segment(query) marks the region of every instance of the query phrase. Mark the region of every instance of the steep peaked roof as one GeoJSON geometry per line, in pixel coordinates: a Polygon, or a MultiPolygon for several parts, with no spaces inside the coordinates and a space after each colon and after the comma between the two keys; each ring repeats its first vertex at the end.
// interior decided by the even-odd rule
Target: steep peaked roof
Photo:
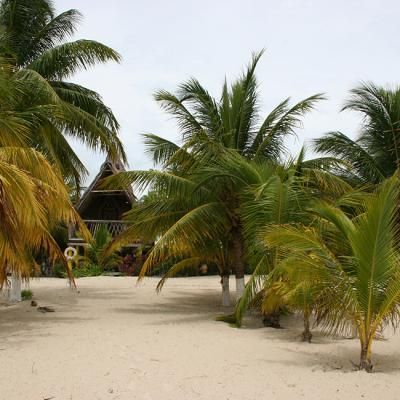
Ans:
{"type": "Polygon", "coordinates": [[[85,191],[78,202],[75,207],[78,212],[81,212],[90,199],[90,198],[94,191],[99,192],[107,192],[124,193],[132,205],[137,199],[133,192],[131,186],[124,190],[101,189],[97,189],[99,182],[103,179],[111,175],[114,175],[125,170],[123,163],[119,160],[112,160],[108,155],[106,159],[101,166],[99,172],[91,183],[85,191]]]}

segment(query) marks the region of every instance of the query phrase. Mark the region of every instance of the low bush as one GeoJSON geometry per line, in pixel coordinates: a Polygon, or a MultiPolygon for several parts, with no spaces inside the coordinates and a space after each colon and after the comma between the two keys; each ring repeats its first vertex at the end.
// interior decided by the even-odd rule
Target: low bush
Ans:
{"type": "Polygon", "coordinates": [[[73,269],[73,275],[75,278],[88,277],[99,276],[103,274],[104,270],[100,266],[93,264],[84,264],[79,266],[78,266],[73,269]]]}
{"type": "Polygon", "coordinates": [[[33,296],[33,292],[30,290],[22,290],[21,293],[21,297],[23,301],[31,300],[33,296]]]}

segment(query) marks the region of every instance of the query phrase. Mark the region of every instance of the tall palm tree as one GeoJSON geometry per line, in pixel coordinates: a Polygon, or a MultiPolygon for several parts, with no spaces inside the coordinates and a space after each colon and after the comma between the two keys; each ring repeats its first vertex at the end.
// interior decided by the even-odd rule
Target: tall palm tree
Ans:
{"type": "Polygon", "coordinates": [[[61,171],[57,166],[49,163],[43,155],[30,146],[30,138],[52,115],[53,121],[62,121],[64,117],[59,99],[47,82],[36,75],[27,74],[25,70],[17,70],[0,57],[0,232],[0,287],[6,282],[8,272],[12,272],[18,283],[20,277],[28,277],[35,265],[35,257],[39,251],[45,251],[51,259],[60,258],[63,262],[63,255],[49,231],[60,223],[77,223],[86,238],[88,233],[71,204],[61,171]]]}
{"type": "MultiPolygon", "coordinates": [[[[100,149],[115,157],[121,157],[125,162],[125,155],[117,134],[119,125],[111,110],[104,104],[99,94],[87,88],[69,81],[70,77],[80,69],[87,69],[99,63],[121,60],[119,54],[103,44],[89,40],[65,41],[75,33],[77,24],[82,16],[77,10],[68,10],[56,16],[52,0],[0,0],[0,55],[8,60],[14,67],[24,72],[26,76],[34,77],[45,80],[53,89],[59,100],[58,115],[64,118],[56,118],[53,112],[47,114],[38,128],[29,137],[29,145],[42,152],[50,161],[58,166],[67,180],[72,181],[78,186],[87,171],[67,141],[65,136],[74,137],[93,149],[100,149]]],[[[20,112],[26,109],[35,98],[31,98],[27,104],[18,104],[20,112]]]]}
{"type": "MultiPolygon", "coordinates": [[[[263,51],[254,55],[247,69],[229,88],[225,81],[220,100],[214,99],[202,85],[194,78],[180,85],[176,94],[161,90],[155,94],[155,98],[162,108],[177,120],[183,143],[181,147],[155,135],[146,135],[147,144],[155,162],[162,167],[162,171],[141,172],[137,171],[121,173],[120,181],[126,184],[135,183],[150,185],[162,177],[169,181],[159,185],[168,187],[166,195],[168,199],[174,198],[172,190],[183,190],[182,195],[195,196],[196,206],[192,204],[186,209],[180,209],[182,221],[188,221],[195,212],[211,225],[203,230],[208,240],[211,236],[210,229],[221,238],[232,255],[232,264],[228,269],[232,268],[236,276],[237,291],[239,298],[244,290],[245,252],[245,242],[242,223],[238,210],[240,209],[239,180],[233,180],[226,170],[218,172],[224,162],[226,154],[233,163],[231,153],[237,153],[236,161],[252,160],[256,162],[275,162],[281,159],[285,154],[284,138],[293,134],[301,124],[301,117],[314,108],[316,102],[324,98],[319,93],[289,107],[290,99],[284,100],[264,118],[259,118],[259,100],[255,70],[263,51]],[[215,215],[216,223],[211,222],[211,210],[215,215]],[[206,210],[210,217],[203,216],[206,210]]],[[[193,225],[191,236],[187,230],[185,238],[179,245],[188,247],[188,241],[196,242],[195,238],[202,235],[201,230],[193,225]]],[[[143,272],[155,253],[170,236],[165,236],[168,231],[164,224],[166,230],[145,264],[143,272]]],[[[153,221],[159,218],[165,223],[164,215],[154,208],[153,221]]],[[[173,228],[178,221],[168,214],[173,228]]]]}
{"type": "Polygon", "coordinates": [[[378,183],[391,176],[399,168],[400,156],[400,86],[392,89],[387,89],[369,82],[363,84],[351,90],[351,94],[341,111],[348,110],[358,112],[362,118],[360,133],[354,141],[341,132],[329,132],[323,137],[315,140],[315,149],[319,152],[331,155],[345,162],[348,168],[341,172],[357,183],[378,183]]]}
{"type": "Polygon", "coordinates": [[[345,332],[356,327],[361,347],[359,368],[368,371],[372,371],[371,350],[373,341],[386,324],[392,323],[396,327],[399,321],[400,291],[400,257],[398,249],[399,231],[396,219],[399,197],[399,179],[396,175],[382,184],[378,192],[365,198],[362,207],[362,212],[354,217],[345,213],[341,208],[325,203],[318,204],[311,208],[312,214],[317,217],[320,223],[313,227],[279,227],[266,234],[265,239],[270,246],[278,246],[287,252],[283,262],[307,282],[312,276],[312,284],[316,293],[316,319],[329,332],[345,332]]]}

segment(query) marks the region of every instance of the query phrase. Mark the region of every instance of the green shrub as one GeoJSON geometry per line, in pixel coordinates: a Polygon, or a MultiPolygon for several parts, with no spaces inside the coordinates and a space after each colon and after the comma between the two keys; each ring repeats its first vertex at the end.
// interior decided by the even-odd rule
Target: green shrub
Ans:
{"type": "Polygon", "coordinates": [[[31,300],[33,296],[33,292],[30,290],[22,290],[21,293],[21,297],[23,301],[30,300],[31,300]]]}
{"type": "Polygon", "coordinates": [[[101,267],[102,271],[107,270],[111,271],[116,268],[123,263],[122,258],[116,250],[111,253],[107,251],[108,246],[112,240],[112,236],[108,230],[107,225],[100,225],[99,229],[95,233],[92,240],[90,240],[87,247],[86,247],[84,256],[82,258],[85,263],[93,266],[96,265],[101,267]]]}
{"type": "Polygon", "coordinates": [[[93,264],[84,264],[73,268],[73,275],[75,278],[86,277],[100,276],[105,271],[100,266],[93,264]]]}
{"type": "MultiPolygon", "coordinates": [[[[75,264],[72,271],[75,278],[87,277],[103,275],[101,274],[104,272],[103,268],[97,265],[84,262],[80,262],[75,264]]],[[[62,264],[56,263],[53,268],[53,275],[58,278],[67,278],[67,274],[65,266],[62,264]]]]}

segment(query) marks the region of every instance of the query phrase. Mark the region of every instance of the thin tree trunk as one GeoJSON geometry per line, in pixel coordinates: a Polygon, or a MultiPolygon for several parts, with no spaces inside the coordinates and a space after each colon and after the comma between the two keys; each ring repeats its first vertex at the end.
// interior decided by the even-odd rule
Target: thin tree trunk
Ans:
{"type": "Polygon", "coordinates": [[[367,343],[362,343],[361,341],[361,347],[360,362],[359,366],[360,370],[364,370],[367,372],[372,372],[373,366],[371,360],[371,344],[367,339],[367,343]]]}
{"type": "Polygon", "coordinates": [[[229,307],[231,304],[230,294],[229,283],[229,274],[227,275],[224,274],[221,279],[222,293],[222,306],[227,307],[229,307]]]}
{"type": "Polygon", "coordinates": [[[304,312],[303,319],[304,317],[304,330],[302,334],[302,341],[304,341],[310,343],[311,343],[312,335],[311,331],[310,330],[310,323],[309,319],[310,317],[310,313],[308,312],[304,312]]]}
{"type": "Polygon", "coordinates": [[[244,242],[242,234],[240,227],[235,227],[232,231],[232,243],[233,257],[234,267],[236,282],[236,295],[238,301],[243,294],[245,286],[244,277],[245,268],[244,259],[244,242]]]}
{"type": "Polygon", "coordinates": [[[11,276],[11,287],[9,290],[9,301],[12,302],[18,302],[22,301],[21,291],[22,285],[22,280],[21,275],[15,272],[13,272],[11,276]]]}

